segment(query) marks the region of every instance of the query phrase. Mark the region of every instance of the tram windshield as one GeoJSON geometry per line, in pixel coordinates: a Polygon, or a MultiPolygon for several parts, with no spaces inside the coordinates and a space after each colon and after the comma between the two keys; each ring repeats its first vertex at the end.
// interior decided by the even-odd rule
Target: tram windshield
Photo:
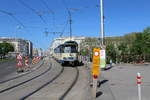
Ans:
{"type": "Polygon", "coordinates": [[[75,46],[65,46],[64,49],[64,53],[77,53],[77,47],[75,46]]]}

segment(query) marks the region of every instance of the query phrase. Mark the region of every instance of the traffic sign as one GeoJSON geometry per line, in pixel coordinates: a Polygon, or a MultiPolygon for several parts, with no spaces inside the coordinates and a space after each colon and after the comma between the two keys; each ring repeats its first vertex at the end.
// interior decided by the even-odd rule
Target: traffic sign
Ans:
{"type": "Polygon", "coordinates": [[[105,68],[106,66],[106,51],[104,50],[100,50],[100,66],[101,68],[105,68]]]}
{"type": "Polygon", "coordinates": [[[99,72],[100,58],[100,48],[94,48],[93,53],[93,59],[92,72],[92,76],[93,74],[94,78],[98,78],[94,76],[99,76],[100,72],[99,72]]]}

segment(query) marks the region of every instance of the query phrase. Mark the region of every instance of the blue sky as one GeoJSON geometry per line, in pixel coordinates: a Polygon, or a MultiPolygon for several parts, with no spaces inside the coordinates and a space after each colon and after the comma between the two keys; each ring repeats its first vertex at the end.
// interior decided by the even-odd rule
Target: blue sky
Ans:
{"type": "MultiPolygon", "coordinates": [[[[44,33],[45,31],[54,32],[62,32],[63,29],[65,29],[64,32],[63,36],[69,36],[69,25],[65,28],[64,27],[68,20],[68,16],[67,12],[65,8],[65,4],[68,8],[74,8],[78,10],[71,10],[72,17],[73,21],[72,28],[73,32],[73,36],[89,36],[96,37],[100,36],[100,8],[95,6],[99,4],[99,0],[21,0],[1,0],[0,7],[0,37],[16,37],[25,39],[33,41],[34,47],[46,49],[49,47],[51,42],[54,38],[59,37],[59,34],[53,34],[49,33],[47,37],[44,33]],[[42,15],[43,21],[38,15],[34,12],[37,12],[42,15]],[[1,11],[12,13],[13,17],[1,11]],[[30,9],[26,7],[26,6],[21,3],[21,1],[28,6],[32,8],[30,9]],[[45,1],[48,6],[47,10],[47,6],[42,2],[45,1]],[[24,26],[23,28],[20,23],[20,21],[24,26]],[[53,14],[52,12],[51,14],[51,10],[55,13],[53,14]],[[32,9],[36,10],[34,11],[30,10],[32,9]],[[16,19],[13,18],[15,17],[16,19]]],[[[121,36],[128,33],[133,32],[139,32],[143,31],[143,29],[149,26],[150,26],[150,15],[149,11],[150,9],[150,5],[149,7],[150,1],[148,0],[104,0],[105,23],[105,35],[108,36],[121,36]]]]}

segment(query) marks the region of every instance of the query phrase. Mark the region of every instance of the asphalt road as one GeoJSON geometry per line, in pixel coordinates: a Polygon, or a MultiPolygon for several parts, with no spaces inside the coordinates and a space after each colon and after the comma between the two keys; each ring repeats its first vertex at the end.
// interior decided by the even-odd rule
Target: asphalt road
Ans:
{"type": "Polygon", "coordinates": [[[6,61],[8,62],[0,62],[0,80],[4,79],[4,78],[12,73],[16,72],[16,62],[14,61],[8,61],[10,62],[6,61]]]}

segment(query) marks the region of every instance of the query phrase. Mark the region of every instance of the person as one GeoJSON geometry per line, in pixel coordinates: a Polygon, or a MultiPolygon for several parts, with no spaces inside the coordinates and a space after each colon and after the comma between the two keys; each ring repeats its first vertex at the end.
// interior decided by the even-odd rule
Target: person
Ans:
{"type": "Polygon", "coordinates": [[[112,59],[110,59],[110,67],[112,67],[112,59]]]}

